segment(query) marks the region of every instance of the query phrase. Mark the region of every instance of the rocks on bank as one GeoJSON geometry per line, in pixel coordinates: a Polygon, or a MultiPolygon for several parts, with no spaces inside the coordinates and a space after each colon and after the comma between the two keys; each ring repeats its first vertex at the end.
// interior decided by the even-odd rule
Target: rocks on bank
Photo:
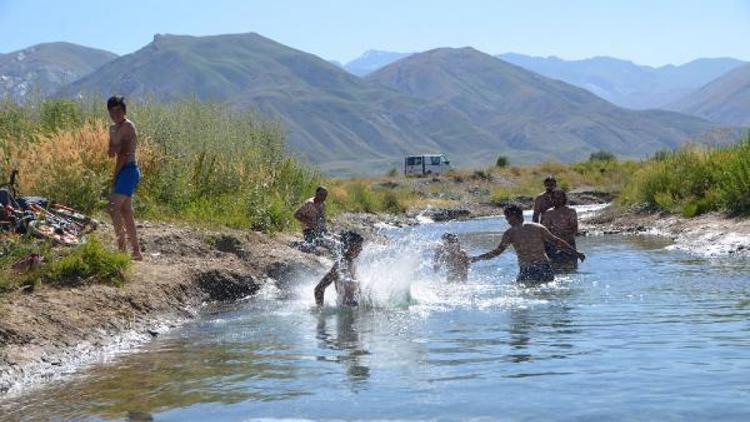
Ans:
{"type": "Polygon", "coordinates": [[[662,236],[670,238],[674,241],[674,248],[686,251],[697,255],[708,256],[724,256],[729,255],[750,256],[750,219],[733,218],[717,213],[712,213],[690,218],[667,214],[634,209],[624,209],[611,206],[596,214],[582,221],[580,226],[581,232],[588,235],[609,234],[649,234],[662,236]]]}

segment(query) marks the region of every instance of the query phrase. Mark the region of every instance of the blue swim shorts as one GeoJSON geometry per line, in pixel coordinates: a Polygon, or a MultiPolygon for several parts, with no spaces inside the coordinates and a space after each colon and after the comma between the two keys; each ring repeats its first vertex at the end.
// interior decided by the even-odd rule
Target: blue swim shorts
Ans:
{"type": "Polygon", "coordinates": [[[140,169],[136,163],[132,162],[127,164],[123,167],[115,178],[114,189],[113,193],[130,197],[132,197],[139,182],[141,177],[140,169]]]}

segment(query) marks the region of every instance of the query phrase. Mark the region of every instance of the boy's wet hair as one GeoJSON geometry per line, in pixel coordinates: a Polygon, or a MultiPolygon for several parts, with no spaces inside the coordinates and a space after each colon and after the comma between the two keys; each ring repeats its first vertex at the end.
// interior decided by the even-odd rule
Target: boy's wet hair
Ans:
{"type": "Polygon", "coordinates": [[[555,177],[551,175],[549,175],[544,179],[544,183],[545,185],[549,183],[554,183],[556,184],[557,182],[555,177]]]}
{"type": "Polygon", "coordinates": [[[324,186],[318,186],[316,189],[315,194],[317,195],[322,193],[326,193],[327,195],[328,191],[327,188],[324,186]]]}
{"type": "Polygon", "coordinates": [[[567,204],[567,195],[565,191],[561,189],[556,189],[552,191],[553,198],[558,197],[558,196],[562,198],[564,204],[567,204]]]}
{"type": "Polygon", "coordinates": [[[363,243],[364,239],[360,234],[354,231],[345,231],[340,234],[340,238],[345,247],[349,247],[355,245],[363,243]]]}
{"type": "Polygon", "coordinates": [[[517,205],[510,205],[506,207],[505,207],[503,212],[506,217],[514,217],[523,219],[523,211],[521,207],[517,205]]]}
{"type": "Polygon", "coordinates": [[[107,109],[110,110],[114,108],[115,107],[119,106],[122,108],[123,112],[126,112],[126,105],[125,100],[123,96],[111,96],[107,101],[107,109]]]}
{"type": "Polygon", "coordinates": [[[444,233],[441,237],[442,240],[447,241],[458,241],[458,237],[455,233],[447,232],[449,233],[444,233]]]}

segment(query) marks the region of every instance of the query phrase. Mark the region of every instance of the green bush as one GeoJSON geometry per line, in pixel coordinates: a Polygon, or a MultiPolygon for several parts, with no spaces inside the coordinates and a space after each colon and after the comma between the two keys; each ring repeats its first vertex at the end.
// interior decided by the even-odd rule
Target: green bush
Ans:
{"type": "Polygon", "coordinates": [[[711,211],[721,210],[733,215],[750,215],[750,138],[735,145],[711,149],[706,147],[686,146],[669,153],[659,154],[644,164],[643,168],[636,172],[618,200],[625,205],[642,204],[654,208],[691,217],[711,211]]]}
{"type": "Polygon", "coordinates": [[[496,167],[498,167],[502,168],[507,167],[509,163],[509,158],[506,156],[501,156],[503,155],[499,156],[498,157],[496,161],[496,167]]]}
{"type": "Polygon", "coordinates": [[[91,237],[88,241],[65,256],[50,263],[43,278],[52,281],[57,284],[77,284],[83,282],[91,282],[112,283],[118,286],[125,282],[125,273],[131,262],[128,254],[108,251],[97,238],[91,237]]]}
{"type": "Polygon", "coordinates": [[[601,150],[590,154],[589,159],[589,161],[612,161],[616,160],[616,156],[612,153],[607,151],[601,150]]]}

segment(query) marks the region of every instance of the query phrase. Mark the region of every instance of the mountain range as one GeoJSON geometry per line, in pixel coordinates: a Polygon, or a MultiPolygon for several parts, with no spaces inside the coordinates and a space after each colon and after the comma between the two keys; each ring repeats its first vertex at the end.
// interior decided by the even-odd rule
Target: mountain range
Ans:
{"type": "Polygon", "coordinates": [[[687,96],[668,105],[668,109],[674,110],[702,117],[725,124],[750,127],[750,63],[733,70],[711,82],[687,96]]]}
{"type": "Polygon", "coordinates": [[[512,53],[507,53],[496,56],[501,59],[548,77],[564,81],[585,89],[619,106],[636,109],[661,108],[678,100],[731,70],[744,64],[742,61],[730,58],[707,58],[695,60],[679,66],[669,65],[658,67],[638,65],[633,62],[609,57],[597,57],[581,60],[565,60],[555,57],[535,57],[512,53]]]}
{"type": "MultiPolygon", "coordinates": [[[[415,54],[407,54],[363,78],[350,74],[339,65],[252,33],[201,37],[157,34],[153,41],[136,52],[119,57],[112,57],[98,68],[57,90],[56,96],[88,95],[102,97],[118,93],[131,98],[150,97],[164,102],[184,98],[227,102],[239,108],[252,109],[284,123],[289,147],[329,173],[342,175],[379,173],[401,164],[404,154],[444,152],[459,166],[488,165],[500,154],[509,156],[513,162],[522,163],[553,159],[570,161],[585,158],[592,152],[602,149],[627,157],[642,157],[660,149],[674,147],[687,140],[711,142],[730,141],[736,132],[719,130],[716,123],[674,112],[654,110],[638,111],[620,108],[583,89],[544,76],[470,48],[442,48],[415,54]]],[[[386,57],[378,52],[370,53],[370,65],[386,57]]]]}
{"type": "MultiPolygon", "coordinates": [[[[669,65],[654,67],[635,64],[631,61],[608,57],[596,57],[580,60],[565,60],[554,56],[539,57],[513,53],[506,53],[495,56],[500,59],[547,77],[560,80],[585,89],[621,107],[636,109],[665,108],[673,109],[675,103],[713,80],[746,63],[732,58],[701,58],[679,66],[669,65]]],[[[356,75],[364,76],[414,53],[405,53],[371,50],[344,65],[345,69],[356,75]]]]}
{"type": "Polygon", "coordinates": [[[459,165],[488,165],[498,154],[509,155],[516,163],[550,159],[573,160],[587,157],[592,152],[603,148],[622,156],[641,157],[662,148],[671,148],[689,138],[698,139],[713,131],[715,125],[701,119],[666,111],[635,111],[619,108],[578,87],[546,78],[473,49],[438,49],[405,57],[362,79],[316,56],[283,45],[254,33],[204,37],[157,35],[151,43],[136,52],[118,58],[66,87],[60,94],[105,96],[115,92],[134,97],[150,96],[165,101],[188,97],[228,102],[239,107],[252,108],[285,122],[289,145],[327,172],[341,174],[382,172],[399,163],[404,154],[444,151],[459,165]]]}
{"type": "Polygon", "coordinates": [[[55,42],[36,45],[25,49],[5,54],[0,54],[0,98],[8,96],[16,100],[21,100],[30,95],[48,96],[54,93],[64,86],[78,79],[117,57],[114,53],[63,42],[55,42]]]}

